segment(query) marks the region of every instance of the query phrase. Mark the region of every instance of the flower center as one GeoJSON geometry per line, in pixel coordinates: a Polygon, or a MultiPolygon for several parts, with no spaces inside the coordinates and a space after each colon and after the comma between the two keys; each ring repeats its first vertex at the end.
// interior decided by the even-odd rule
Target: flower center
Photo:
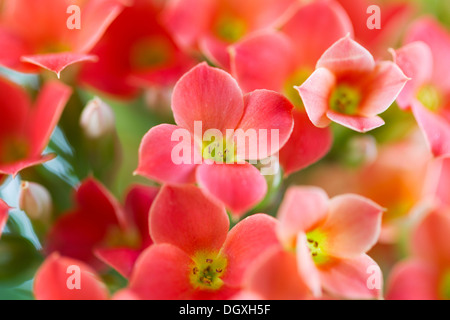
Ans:
{"type": "Polygon", "coordinates": [[[234,163],[236,159],[236,147],[233,141],[227,141],[227,139],[217,140],[215,138],[210,141],[203,141],[202,150],[203,159],[207,160],[211,160],[217,163],[234,163]]]}
{"type": "Polygon", "coordinates": [[[149,38],[139,41],[133,48],[131,53],[132,61],[132,65],[137,68],[143,68],[158,67],[162,66],[171,60],[172,46],[168,40],[161,37],[152,37],[154,38],[149,38]]]}
{"type": "Polygon", "coordinates": [[[442,100],[441,96],[439,92],[434,86],[430,85],[424,85],[419,91],[417,95],[417,99],[427,108],[432,111],[438,111],[441,106],[442,100]]]}
{"type": "Polygon", "coordinates": [[[323,247],[325,240],[325,235],[321,232],[317,230],[314,230],[310,232],[309,231],[306,235],[307,239],[307,244],[314,262],[319,265],[322,264],[326,263],[330,260],[328,255],[324,252],[324,248],[323,247]]]}
{"type": "Polygon", "coordinates": [[[190,281],[194,288],[197,289],[215,290],[220,289],[223,284],[222,277],[225,271],[227,264],[227,260],[221,255],[216,253],[212,253],[198,252],[193,259],[193,263],[191,266],[190,277],[190,281]]]}
{"type": "Polygon", "coordinates": [[[283,90],[288,99],[296,106],[303,107],[303,103],[301,99],[299,94],[295,88],[294,90],[294,86],[299,86],[303,84],[308,78],[312,74],[312,70],[308,68],[301,68],[291,75],[285,83],[283,90]]]}
{"type": "Polygon", "coordinates": [[[229,14],[227,14],[220,17],[214,29],[217,36],[223,40],[230,42],[235,42],[241,38],[245,33],[247,29],[245,22],[241,19],[229,14]]]}
{"type": "Polygon", "coordinates": [[[330,109],[339,113],[349,115],[354,115],[357,113],[359,105],[361,101],[361,95],[358,89],[346,84],[341,84],[336,87],[332,93],[330,97],[329,102],[330,109]]]}
{"type": "Polygon", "coordinates": [[[441,279],[439,287],[439,291],[441,299],[450,300],[450,270],[446,271],[448,272],[445,272],[441,279]]]}
{"type": "Polygon", "coordinates": [[[6,139],[4,143],[1,147],[0,158],[0,162],[5,163],[13,163],[19,160],[21,160],[27,157],[29,153],[29,146],[27,142],[23,139],[15,137],[17,138],[6,139]]]}

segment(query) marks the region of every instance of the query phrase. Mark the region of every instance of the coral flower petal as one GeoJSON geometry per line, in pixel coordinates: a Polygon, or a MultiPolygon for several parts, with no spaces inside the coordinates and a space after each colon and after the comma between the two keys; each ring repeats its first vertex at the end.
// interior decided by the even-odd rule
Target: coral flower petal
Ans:
{"type": "Polygon", "coordinates": [[[326,233],[326,244],[324,244],[324,250],[330,255],[341,258],[351,258],[356,257],[366,252],[375,245],[379,237],[381,230],[381,220],[384,209],[379,206],[370,200],[357,195],[349,194],[337,196],[330,200],[330,209],[326,220],[320,227],[321,232],[326,233]]]}
{"type": "Polygon", "coordinates": [[[8,212],[10,208],[9,207],[4,201],[0,199],[0,238],[2,234],[2,232],[6,224],[8,217],[8,212]]]}
{"type": "MultiPolygon", "coordinates": [[[[197,166],[194,162],[194,153],[197,149],[193,148],[192,141],[190,142],[191,148],[191,157],[189,163],[185,163],[175,164],[172,158],[172,153],[175,147],[180,143],[185,142],[172,141],[172,136],[176,130],[185,130],[173,125],[163,124],[154,127],[148,131],[142,140],[139,151],[139,163],[135,173],[160,182],[177,183],[190,183],[195,181],[195,170],[197,166]]],[[[187,138],[192,139],[190,133],[187,138]]]]}
{"type": "Polygon", "coordinates": [[[245,275],[244,288],[260,297],[271,300],[289,300],[306,299],[310,297],[310,292],[297,270],[297,262],[294,254],[290,252],[285,251],[281,248],[274,247],[262,255],[255,262],[245,275]]]}
{"type": "Polygon", "coordinates": [[[240,286],[243,279],[245,270],[249,268],[253,261],[271,247],[279,244],[275,230],[277,221],[273,218],[264,214],[257,214],[249,217],[238,223],[229,233],[222,250],[228,261],[226,273],[222,279],[228,286],[240,286]]]}
{"type": "Polygon", "coordinates": [[[138,258],[141,252],[140,250],[134,250],[127,248],[114,248],[110,249],[99,249],[95,250],[95,256],[113,268],[126,278],[129,278],[131,274],[136,261],[138,258]]]}
{"type": "Polygon", "coordinates": [[[205,63],[201,63],[184,75],[177,83],[174,89],[172,97],[172,108],[175,120],[178,125],[194,133],[194,121],[201,121],[203,131],[210,129],[217,129],[225,133],[226,129],[235,129],[244,112],[243,94],[236,81],[229,74],[222,70],[216,68],[210,67],[205,63]]]}
{"type": "Polygon", "coordinates": [[[290,187],[286,192],[278,213],[278,218],[280,222],[278,232],[280,239],[282,239],[283,243],[293,245],[293,242],[299,231],[308,232],[324,220],[328,212],[329,199],[327,194],[322,189],[314,187],[290,187]]]}
{"type": "Polygon", "coordinates": [[[327,154],[331,147],[333,138],[330,128],[318,128],[312,124],[306,113],[295,109],[293,110],[294,126],[293,131],[289,139],[279,153],[279,161],[284,170],[285,176],[305,168],[319,160],[327,154]]]}
{"type": "Polygon", "coordinates": [[[292,112],[293,106],[291,102],[282,95],[276,92],[267,90],[255,90],[245,96],[244,100],[245,106],[245,111],[238,128],[246,132],[251,130],[256,132],[258,150],[253,150],[252,146],[248,146],[251,142],[245,145],[247,147],[240,150],[238,143],[237,157],[241,159],[254,160],[264,159],[278,152],[290,137],[294,125],[293,121],[292,112]],[[275,139],[272,139],[275,131],[275,139]]]}
{"type": "Polygon", "coordinates": [[[336,42],[329,48],[325,51],[317,63],[316,68],[326,68],[333,72],[336,75],[340,75],[348,73],[363,73],[372,71],[375,67],[375,62],[373,57],[369,51],[353,40],[348,35],[336,42]]]}
{"type": "Polygon", "coordinates": [[[107,289],[96,274],[92,268],[80,261],[60,256],[58,253],[54,253],[46,259],[37,272],[34,284],[34,294],[37,300],[104,300],[108,298],[108,293],[107,289]],[[69,284],[76,285],[76,275],[80,276],[78,289],[70,289],[69,284]],[[71,282],[70,275],[74,276],[73,282],[71,282]]]}
{"type": "Polygon", "coordinates": [[[160,244],[149,247],[146,251],[144,251],[136,263],[134,270],[130,279],[129,287],[132,293],[141,299],[158,300],[168,300],[188,298],[192,292],[193,288],[189,280],[190,266],[192,262],[191,258],[182,250],[170,244],[160,244]]]}
{"type": "Polygon", "coordinates": [[[326,114],[329,119],[335,122],[358,132],[364,133],[370,131],[379,127],[385,124],[384,120],[380,116],[375,116],[370,117],[360,116],[346,115],[329,110],[326,114]]]}
{"type": "Polygon", "coordinates": [[[318,127],[325,127],[329,125],[331,121],[326,115],[327,111],[329,108],[328,100],[333,89],[336,83],[336,77],[331,71],[325,68],[318,68],[313,73],[301,86],[295,87],[299,92],[307,113],[312,123],[318,127]]]}
{"type": "Polygon", "coordinates": [[[350,299],[376,299],[381,298],[383,281],[381,270],[375,261],[365,254],[352,259],[339,259],[329,264],[331,265],[320,268],[320,276],[324,290],[335,296],[350,299]]]}
{"type": "Polygon", "coordinates": [[[67,67],[78,62],[93,61],[93,62],[97,61],[97,57],[93,55],[88,54],[78,53],[65,52],[63,53],[55,53],[32,55],[26,55],[21,57],[21,61],[36,65],[51,71],[55,72],[59,79],[61,71],[63,71],[67,67]]]}
{"type": "Polygon", "coordinates": [[[438,300],[439,272],[435,267],[421,261],[415,260],[407,260],[396,265],[391,272],[387,288],[386,299],[391,300],[438,300]]]}
{"type": "Polygon", "coordinates": [[[226,238],[229,227],[229,220],[224,208],[203,194],[199,188],[190,185],[180,186],[172,186],[166,185],[160,191],[151,208],[149,221],[151,237],[156,244],[169,243],[180,248],[191,256],[200,251],[218,251],[222,246],[226,238]]]}
{"type": "Polygon", "coordinates": [[[293,66],[292,61],[294,53],[290,40],[283,34],[279,32],[267,31],[250,35],[229,48],[231,57],[231,67],[233,74],[238,81],[244,92],[250,92],[257,89],[266,89],[270,90],[281,91],[284,83],[292,71],[293,66]],[[264,68],[263,72],[261,68],[264,68]]]}
{"type": "Polygon", "coordinates": [[[232,216],[239,217],[257,204],[263,199],[267,191],[267,183],[257,168],[248,163],[240,164],[217,164],[203,164],[199,166],[196,173],[197,181],[204,191],[225,204],[232,212],[232,216]]]}

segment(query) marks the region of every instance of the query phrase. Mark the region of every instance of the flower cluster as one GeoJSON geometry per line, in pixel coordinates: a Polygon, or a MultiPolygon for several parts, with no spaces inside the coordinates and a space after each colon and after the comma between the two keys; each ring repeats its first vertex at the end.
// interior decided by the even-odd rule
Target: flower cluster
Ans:
{"type": "Polygon", "coordinates": [[[274,299],[450,299],[450,59],[450,7],[425,1],[312,0],[0,0],[0,256],[0,299],[190,299],[274,299]]]}

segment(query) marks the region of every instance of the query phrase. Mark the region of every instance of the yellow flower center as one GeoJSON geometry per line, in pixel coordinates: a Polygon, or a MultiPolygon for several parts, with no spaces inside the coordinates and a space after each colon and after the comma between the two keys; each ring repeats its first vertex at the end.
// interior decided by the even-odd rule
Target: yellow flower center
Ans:
{"type": "Polygon", "coordinates": [[[235,42],[241,38],[246,33],[247,29],[246,23],[242,19],[229,14],[225,14],[219,18],[217,23],[214,29],[217,36],[223,40],[230,42],[235,42]]]}
{"type": "Polygon", "coordinates": [[[330,109],[336,112],[347,115],[353,115],[357,114],[358,110],[361,100],[361,95],[360,91],[356,88],[352,86],[345,84],[340,84],[335,88],[330,97],[329,102],[330,109]]]}
{"type": "Polygon", "coordinates": [[[308,68],[301,68],[291,75],[285,83],[283,90],[287,98],[297,107],[303,107],[303,103],[298,92],[293,86],[299,86],[303,84],[308,78],[312,74],[312,70],[308,68]]]}
{"type": "Polygon", "coordinates": [[[430,85],[424,85],[419,91],[417,95],[417,99],[427,108],[432,111],[438,111],[439,109],[442,105],[442,98],[440,93],[434,86],[430,85]]]}
{"type": "Polygon", "coordinates": [[[324,248],[324,244],[326,240],[326,238],[324,234],[320,231],[316,229],[316,230],[311,231],[306,234],[307,240],[307,244],[311,254],[313,261],[318,265],[324,264],[330,261],[330,257],[325,253],[324,248]]]}
{"type": "Polygon", "coordinates": [[[29,152],[29,144],[23,139],[18,137],[14,137],[9,139],[6,139],[0,151],[0,162],[5,163],[12,163],[22,159],[26,158],[29,152]]]}
{"type": "Polygon", "coordinates": [[[225,272],[227,264],[227,260],[219,253],[214,253],[198,252],[193,259],[193,263],[190,267],[190,281],[192,285],[195,289],[212,290],[217,290],[221,288],[223,284],[223,282],[221,278],[225,272]]]}
{"type": "Polygon", "coordinates": [[[236,147],[233,141],[228,141],[225,139],[216,141],[215,138],[210,141],[202,141],[202,153],[203,159],[212,160],[217,163],[234,163],[236,159],[236,147]]]}
{"type": "Polygon", "coordinates": [[[161,37],[154,37],[142,40],[136,43],[133,47],[131,54],[131,63],[133,67],[139,68],[143,68],[160,67],[167,63],[171,58],[172,47],[170,42],[166,39],[161,37]]]}

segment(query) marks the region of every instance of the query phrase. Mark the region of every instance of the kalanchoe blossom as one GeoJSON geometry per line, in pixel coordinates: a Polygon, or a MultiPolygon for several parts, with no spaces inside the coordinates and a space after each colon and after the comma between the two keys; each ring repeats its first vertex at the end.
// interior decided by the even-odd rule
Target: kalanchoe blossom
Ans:
{"type": "Polygon", "coordinates": [[[92,268],[81,261],[59,255],[57,252],[48,257],[40,267],[35,276],[33,291],[34,295],[37,300],[103,300],[108,299],[109,293],[106,287],[102,282],[100,278],[92,268]]]}
{"type": "Polygon", "coordinates": [[[130,274],[136,260],[142,250],[151,245],[152,241],[149,236],[147,220],[149,209],[158,191],[155,187],[133,186],[127,194],[124,209],[100,183],[90,177],[83,182],[76,192],[76,207],[59,218],[55,223],[47,236],[45,250],[48,254],[58,251],[61,255],[83,261],[98,269],[104,268],[102,261],[112,266],[127,278],[130,274]]]}
{"type": "Polygon", "coordinates": [[[164,23],[180,45],[186,48],[198,48],[210,59],[225,69],[229,69],[229,56],[227,50],[228,45],[235,42],[247,34],[276,26],[295,4],[295,0],[248,0],[244,1],[228,0],[169,0],[164,13],[164,23]]]}
{"type": "Polygon", "coordinates": [[[427,140],[433,155],[437,157],[450,154],[450,119],[449,114],[450,98],[450,83],[448,75],[450,68],[448,53],[450,49],[450,34],[435,21],[427,18],[417,21],[409,31],[406,37],[407,44],[394,52],[395,61],[411,80],[405,87],[398,98],[399,106],[405,109],[411,109],[417,121],[427,140]]]}
{"type": "Polygon", "coordinates": [[[123,8],[124,0],[79,0],[75,1],[63,0],[44,0],[40,1],[28,0],[4,0],[2,4],[0,15],[0,64],[9,68],[22,72],[36,72],[43,68],[53,71],[59,76],[63,69],[72,64],[83,61],[96,61],[96,57],[88,53],[102,35],[108,26],[123,8]],[[74,12],[69,10],[71,5],[77,5],[80,9],[80,25],[73,28],[68,27],[71,17],[74,12]]]}
{"type": "Polygon", "coordinates": [[[0,237],[1,237],[3,230],[6,224],[8,217],[8,213],[10,208],[1,198],[0,201],[0,237]]]}
{"type": "Polygon", "coordinates": [[[275,230],[277,220],[267,215],[261,214],[253,215],[241,221],[229,232],[229,220],[224,206],[204,195],[200,189],[192,185],[174,186],[167,185],[162,188],[151,209],[149,222],[151,236],[155,243],[140,256],[133,271],[128,288],[118,294],[118,298],[153,299],[228,299],[240,291],[245,271],[256,258],[278,242],[275,230]]]}
{"type": "Polygon", "coordinates": [[[329,295],[336,297],[367,299],[380,297],[382,284],[381,271],[377,265],[366,253],[377,242],[381,228],[381,218],[383,209],[371,201],[358,195],[346,194],[329,199],[325,192],[321,189],[313,187],[291,187],[287,192],[279,210],[278,217],[280,223],[278,227],[278,235],[281,242],[287,251],[295,252],[297,264],[297,268],[293,268],[314,296],[320,297],[323,291],[329,295]],[[369,279],[369,275],[373,275],[374,279],[369,279]]]}
{"type": "Polygon", "coordinates": [[[22,169],[42,163],[51,159],[55,156],[50,154],[42,156],[41,154],[48,143],[51,135],[58,121],[66,103],[71,93],[71,89],[62,83],[56,82],[49,82],[44,85],[35,101],[32,103],[26,91],[18,85],[0,77],[0,108],[2,111],[2,122],[0,130],[0,174],[15,175],[22,169]]]}
{"type": "Polygon", "coordinates": [[[188,56],[179,49],[169,34],[159,22],[160,9],[155,0],[136,0],[132,6],[126,7],[120,15],[113,22],[96,46],[90,52],[100,58],[97,63],[83,65],[80,75],[81,82],[110,94],[126,98],[134,97],[138,92],[140,86],[150,86],[165,87],[173,85],[180,77],[194,65],[193,59],[188,56]]]}
{"type": "Polygon", "coordinates": [[[166,124],[159,125],[151,129],[143,138],[139,151],[139,163],[136,173],[164,183],[190,183],[197,182],[205,192],[222,201],[232,212],[233,216],[240,216],[262,200],[267,190],[266,181],[256,168],[243,160],[260,160],[277,153],[289,138],[293,127],[292,104],[280,94],[266,90],[256,90],[244,96],[235,80],[227,73],[219,69],[210,67],[205,63],[201,63],[183,76],[175,86],[172,98],[172,108],[177,126],[166,124]],[[188,161],[174,163],[173,154],[181,138],[183,143],[187,139],[190,147],[188,161]],[[239,147],[238,138],[249,130],[254,130],[256,140],[239,147]],[[211,130],[219,131],[225,141],[206,141],[211,130]],[[278,141],[271,141],[272,130],[278,132],[278,141]],[[187,134],[188,138],[176,136],[180,129],[187,134]],[[196,122],[201,123],[201,129],[196,130],[196,122]],[[262,128],[266,130],[267,135],[260,134],[262,128]],[[253,150],[252,142],[256,145],[258,150],[253,150]],[[226,132],[233,129],[233,136],[226,132]],[[218,146],[211,149],[211,144],[218,146]]]}
{"type": "Polygon", "coordinates": [[[399,67],[391,61],[383,61],[375,62],[373,56],[363,47],[347,36],[334,43],[321,57],[317,63],[315,72],[300,86],[297,88],[309,117],[314,124],[319,127],[326,127],[333,121],[359,132],[367,132],[384,124],[383,120],[378,115],[386,110],[394,101],[408,80],[399,67]]]}

